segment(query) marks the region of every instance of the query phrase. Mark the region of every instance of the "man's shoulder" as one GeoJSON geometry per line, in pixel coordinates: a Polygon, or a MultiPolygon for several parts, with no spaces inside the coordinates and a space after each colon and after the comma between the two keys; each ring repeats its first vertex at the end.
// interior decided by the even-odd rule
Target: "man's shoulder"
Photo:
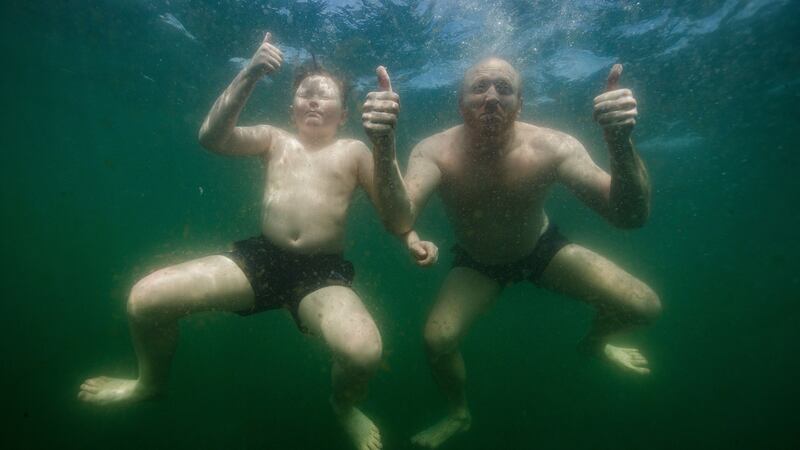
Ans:
{"type": "Polygon", "coordinates": [[[526,144],[526,147],[531,147],[541,149],[546,149],[561,153],[564,152],[569,152],[575,149],[583,148],[578,140],[569,134],[558,130],[546,127],[523,122],[517,122],[517,129],[526,144]]]}
{"type": "Polygon", "coordinates": [[[422,140],[415,146],[414,151],[419,152],[424,152],[428,154],[437,153],[442,151],[445,149],[450,148],[460,130],[464,126],[460,125],[455,126],[427,137],[422,140]]]}

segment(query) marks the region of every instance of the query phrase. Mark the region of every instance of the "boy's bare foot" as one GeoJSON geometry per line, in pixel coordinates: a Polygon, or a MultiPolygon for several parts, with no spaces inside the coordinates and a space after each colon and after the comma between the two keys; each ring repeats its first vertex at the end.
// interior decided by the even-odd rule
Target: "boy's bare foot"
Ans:
{"type": "Polygon", "coordinates": [[[334,407],[334,410],[338,417],[341,423],[357,450],[378,450],[382,449],[382,444],[380,432],[376,425],[365,415],[358,409],[354,407],[349,408],[345,411],[341,411],[334,407]]]}
{"type": "Polygon", "coordinates": [[[636,348],[628,348],[618,347],[608,344],[606,344],[604,348],[604,354],[613,364],[626,370],[639,374],[645,375],[650,373],[647,360],[636,348]]]}
{"type": "Polygon", "coordinates": [[[136,379],[121,379],[102,376],[88,379],[81,385],[78,398],[86,402],[103,405],[110,404],[127,403],[139,401],[154,397],[159,393],[156,390],[148,389],[140,385],[136,379]]]}
{"type": "Polygon", "coordinates": [[[448,439],[455,434],[466,431],[470,428],[471,422],[471,416],[468,410],[460,410],[448,415],[436,424],[412,437],[412,443],[425,448],[437,448],[448,439]]]}

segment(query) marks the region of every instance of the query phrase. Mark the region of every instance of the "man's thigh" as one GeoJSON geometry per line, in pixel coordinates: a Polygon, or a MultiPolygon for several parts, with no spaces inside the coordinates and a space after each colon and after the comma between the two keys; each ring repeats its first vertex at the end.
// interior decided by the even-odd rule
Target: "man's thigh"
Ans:
{"type": "Polygon", "coordinates": [[[603,256],[576,244],[569,244],[561,249],[553,258],[540,277],[538,284],[542,287],[597,306],[624,307],[636,307],[634,303],[650,298],[655,295],[648,286],[603,256]]]}
{"type": "Polygon", "coordinates": [[[179,315],[205,311],[223,311],[236,312],[250,309],[254,306],[255,298],[252,288],[246,276],[236,263],[223,255],[212,255],[167,267],[150,274],[137,283],[131,294],[133,301],[152,303],[151,307],[157,308],[161,312],[179,315]]]}
{"type": "Polygon", "coordinates": [[[454,267],[449,272],[428,317],[425,333],[428,338],[441,338],[447,340],[460,340],[479,316],[485,313],[493,306],[502,290],[502,286],[497,282],[475,270],[464,267],[454,267]]]}

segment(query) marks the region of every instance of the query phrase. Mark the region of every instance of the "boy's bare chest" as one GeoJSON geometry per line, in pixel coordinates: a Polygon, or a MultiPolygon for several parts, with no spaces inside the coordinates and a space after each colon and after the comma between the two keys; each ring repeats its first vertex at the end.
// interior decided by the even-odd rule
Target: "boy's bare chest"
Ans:
{"type": "Polygon", "coordinates": [[[338,148],[331,148],[313,152],[308,152],[301,149],[285,149],[272,155],[267,162],[266,169],[267,183],[275,188],[284,188],[311,189],[315,187],[323,189],[334,188],[352,189],[356,182],[355,162],[350,160],[346,152],[338,148]]]}

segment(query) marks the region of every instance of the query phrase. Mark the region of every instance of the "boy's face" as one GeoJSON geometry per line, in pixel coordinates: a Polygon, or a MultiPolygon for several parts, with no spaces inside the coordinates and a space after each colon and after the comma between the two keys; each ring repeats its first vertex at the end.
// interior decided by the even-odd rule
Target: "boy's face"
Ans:
{"type": "Polygon", "coordinates": [[[336,133],[339,126],[345,122],[345,113],[342,103],[339,88],[335,82],[327,76],[315,75],[306,78],[302,81],[295,92],[292,109],[293,119],[298,130],[299,134],[314,138],[325,137],[336,133]]]}

